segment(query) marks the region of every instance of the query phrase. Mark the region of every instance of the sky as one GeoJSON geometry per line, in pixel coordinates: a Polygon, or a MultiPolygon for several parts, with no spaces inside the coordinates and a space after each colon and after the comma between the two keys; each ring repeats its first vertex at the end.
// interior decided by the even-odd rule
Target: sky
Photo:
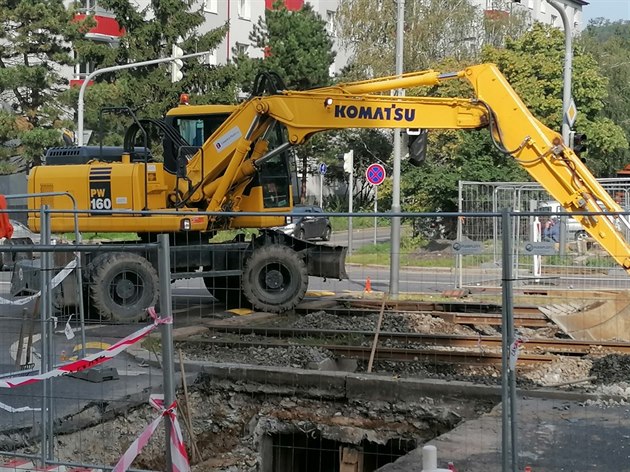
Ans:
{"type": "Polygon", "coordinates": [[[619,20],[630,20],[630,0],[587,0],[590,4],[582,8],[583,12],[585,23],[594,18],[603,17],[612,21],[619,20]]]}

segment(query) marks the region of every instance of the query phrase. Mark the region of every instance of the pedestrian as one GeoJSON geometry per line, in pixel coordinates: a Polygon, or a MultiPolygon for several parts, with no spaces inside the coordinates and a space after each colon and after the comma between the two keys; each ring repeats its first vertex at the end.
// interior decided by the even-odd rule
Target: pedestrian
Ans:
{"type": "Polygon", "coordinates": [[[560,225],[559,224],[557,215],[552,215],[549,219],[544,225],[542,237],[543,241],[552,242],[559,242],[560,225]]]}

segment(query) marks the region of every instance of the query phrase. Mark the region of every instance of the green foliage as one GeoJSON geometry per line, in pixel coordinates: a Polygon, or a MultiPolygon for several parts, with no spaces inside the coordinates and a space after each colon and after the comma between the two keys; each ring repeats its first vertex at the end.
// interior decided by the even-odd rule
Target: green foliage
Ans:
{"type": "MultiPolygon", "coordinates": [[[[486,48],[482,58],[484,62],[495,62],[503,72],[507,79],[535,116],[545,124],[554,129],[560,129],[562,121],[562,114],[564,39],[563,32],[546,24],[536,23],[530,31],[517,40],[508,41],[506,49],[486,48]]],[[[588,136],[589,144],[586,163],[596,176],[607,176],[614,175],[619,158],[614,158],[628,149],[628,142],[621,128],[605,116],[604,105],[608,95],[608,81],[599,71],[595,58],[579,45],[574,50],[572,77],[572,94],[578,110],[578,115],[575,127],[577,131],[588,136]]]]}
{"type": "Polygon", "coordinates": [[[41,128],[34,128],[34,129],[20,133],[19,137],[22,143],[23,150],[22,154],[29,159],[35,161],[41,156],[42,156],[47,148],[61,145],[61,135],[58,130],[41,128]]]}
{"type": "Polygon", "coordinates": [[[58,97],[67,86],[67,79],[59,73],[59,65],[69,65],[73,64],[69,42],[76,38],[77,25],[71,25],[72,15],[65,9],[63,0],[0,0],[0,95],[15,113],[11,118],[4,112],[0,118],[0,139],[4,140],[20,138],[24,139],[24,154],[38,163],[43,149],[61,135],[59,129],[64,123],[59,119],[67,113],[58,97]],[[34,132],[28,130],[36,128],[34,132]]]}
{"type": "MultiPolygon", "coordinates": [[[[402,200],[403,209],[414,211],[453,211],[457,210],[458,180],[487,182],[528,180],[527,174],[510,157],[500,153],[493,147],[487,130],[475,131],[450,131],[430,133],[427,160],[419,169],[403,164],[402,194],[407,196],[402,200]]],[[[562,32],[554,28],[537,23],[522,38],[508,40],[504,49],[485,47],[480,62],[495,62],[516,91],[535,116],[546,125],[554,129],[560,129],[562,114],[564,38],[562,32]]],[[[589,151],[586,155],[586,163],[596,175],[610,175],[618,166],[619,160],[614,158],[628,146],[623,130],[603,115],[607,81],[599,72],[593,57],[578,46],[575,52],[573,82],[574,98],[579,112],[576,129],[588,135],[589,151]]],[[[419,95],[434,94],[441,96],[470,96],[470,88],[461,81],[453,81],[434,90],[418,90],[419,95]]],[[[437,70],[460,70],[466,66],[448,61],[445,67],[439,66],[437,70]]]]}
{"type": "MultiPolygon", "coordinates": [[[[602,74],[607,78],[607,95],[603,100],[604,105],[600,114],[622,128],[625,135],[625,139],[630,141],[630,21],[623,21],[611,22],[607,20],[599,19],[590,23],[579,39],[579,44],[586,52],[594,57],[602,74]]],[[[600,175],[612,176],[618,170],[630,162],[630,152],[626,149],[619,150],[610,145],[620,140],[618,136],[609,141],[606,130],[593,126],[592,133],[598,136],[597,141],[601,146],[602,154],[607,152],[610,159],[601,161],[600,175]]]]}
{"type": "Polygon", "coordinates": [[[273,8],[266,11],[265,18],[260,18],[250,35],[250,40],[258,47],[265,51],[265,58],[251,58],[241,54],[236,59],[245,91],[249,90],[246,85],[252,82],[256,73],[261,70],[276,72],[285,82],[287,88],[301,90],[328,85],[330,81],[329,68],[334,61],[335,53],[332,49],[333,43],[325,28],[326,24],[307,2],[300,11],[289,11],[284,5],[283,1],[275,3],[273,8]]]}
{"type": "MultiPolygon", "coordinates": [[[[179,45],[186,53],[215,49],[223,39],[226,31],[224,27],[201,34],[197,30],[204,20],[203,14],[195,7],[196,3],[190,0],[168,0],[152,1],[144,10],[138,10],[134,2],[127,0],[101,0],[98,5],[114,13],[119,24],[125,31],[118,47],[87,40],[77,40],[74,45],[82,62],[89,62],[100,68],[170,56],[173,44],[179,45]]],[[[85,99],[86,108],[85,113],[86,128],[97,130],[99,110],[104,106],[127,106],[139,117],[157,118],[163,116],[167,110],[177,105],[180,93],[186,92],[191,94],[191,103],[235,103],[237,90],[234,66],[210,66],[195,59],[184,60],[183,72],[185,77],[177,83],[171,83],[170,68],[165,64],[141,67],[100,75],[95,78],[96,84],[87,88],[85,99]]],[[[125,127],[131,122],[119,116],[108,116],[103,127],[108,134],[104,141],[108,144],[120,144],[125,127]]],[[[68,106],[74,107],[78,98],[78,89],[72,89],[67,92],[65,99],[68,106]]]]}
{"type": "MultiPolygon", "coordinates": [[[[520,34],[527,27],[526,14],[517,8],[511,14],[492,18],[484,15],[484,9],[469,2],[457,0],[406,1],[404,14],[405,22],[403,62],[406,71],[422,70],[431,67],[436,63],[451,58],[459,60],[466,59],[473,61],[478,57],[480,43],[502,45],[507,37],[520,34]]],[[[397,2],[366,0],[354,0],[340,3],[337,13],[338,35],[340,42],[353,52],[352,64],[345,70],[348,78],[362,78],[368,76],[390,76],[395,72],[396,48],[397,2]]],[[[510,8],[510,1],[493,1],[497,10],[510,8]]]]}

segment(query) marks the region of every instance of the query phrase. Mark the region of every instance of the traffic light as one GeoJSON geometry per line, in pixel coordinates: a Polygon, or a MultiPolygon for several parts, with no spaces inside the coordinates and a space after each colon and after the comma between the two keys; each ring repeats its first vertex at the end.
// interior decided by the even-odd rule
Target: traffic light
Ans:
{"type": "Polygon", "coordinates": [[[427,129],[407,129],[408,140],[409,160],[412,165],[419,166],[426,158],[427,147],[428,131],[427,129]]]}
{"type": "MultiPolygon", "coordinates": [[[[182,80],[183,76],[182,68],[183,66],[183,60],[179,59],[175,59],[175,60],[171,62],[171,79],[172,83],[178,82],[178,81],[182,80]]],[[[180,57],[184,55],[184,51],[177,45],[173,44],[172,47],[172,57],[180,57]]]]}
{"type": "Polygon", "coordinates": [[[578,157],[581,157],[581,154],[587,152],[587,134],[579,133],[572,131],[570,135],[570,146],[578,157]]]}

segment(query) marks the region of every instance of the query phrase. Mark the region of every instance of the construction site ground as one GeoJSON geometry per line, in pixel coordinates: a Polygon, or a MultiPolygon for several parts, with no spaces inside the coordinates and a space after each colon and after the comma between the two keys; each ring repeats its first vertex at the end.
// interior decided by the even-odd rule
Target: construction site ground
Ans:
{"type": "MultiPolygon", "coordinates": [[[[340,444],[364,447],[369,442],[376,452],[396,438],[413,437],[415,441],[400,445],[390,463],[365,470],[413,472],[422,470],[422,445],[431,444],[437,446],[439,467],[445,468],[452,461],[458,471],[483,472],[502,470],[502,443],[501,391],[497,376],[484,369],[477,374],[487,376],[487,383],[466,382],[448,372],[441,378],[426,378],[384,373],[346,372],[340,369],[330,371],[324,361],[321,368],[301,368],[301,358],[322,354],[309,348],[297,357],[286,355],[287,365],[246,365],[255,360],[268,361],[270,353],[262,349],[245,353],[245,360],[229,361],[188,352],[183,355],[190,393],[186,400],[178,391],[179,402],[187,403],[198,452],[192,461],[192,471],[261,472],[301,470],[277,466],[277,458],[271,459],[284,437],[294,441],[287,449],[298,449],[297,438],[316,435],[317,442],[304,444],[314,451],[325,440],[333,448],[340,444]]],[[[516,403],[518,471],[530,465],[532,472],[628,470],[630,415],[628,411],[630,360],[623,356],[606,369],[607,384],[573,382],[591,376],[592,361],[567,358],[529,373],[527,389],[520,389],[516,403]],[[547,388],[568,381],[569,385],[558,388],[547,388]]],[[[112,412],[113,405],[95,404],[73,417],[64,417],[65,433],[57,437],[55,450],[60,461],[113,465],[155,415],[155,411],[145,403],[131,402],[127,411],[112,412]]],[[[161,428],[134,464],[137,469],[164,470],[164,441],[161,428]]],[[[137,344],[129,350],[127,362],[158,368],[160,362],[155,353],[137,344]]],[[[324,312],[315,312],[298,319],[301,325],[317,326],[338,323],[356,324],[357,320],[339,319],[324,312]]],[[[437,331],[461,329],[429,316],[415,316],[418,330],[437,331]]],[[[185,326],[174,329],[175,345],[205,330],[205,326],[185,326]]],[[[180,418],[188,446],[192,444],[182,409],[180,418]]],[[[267,314],[254,314],[240,319],[245,325],[267,314]]],[[[38,447],[34,444],[18,452],[36,455],[38,447]]],[[[373,316],[363,316],[366,322],[374,323],[373,316]]],[[[235,351],[223,353],[233,359],[235,351]]],[[[329,470],[323,462],[319,470],[329,470]]],[[[283,358],[274,351],[270,356],[283,358]]]]}

